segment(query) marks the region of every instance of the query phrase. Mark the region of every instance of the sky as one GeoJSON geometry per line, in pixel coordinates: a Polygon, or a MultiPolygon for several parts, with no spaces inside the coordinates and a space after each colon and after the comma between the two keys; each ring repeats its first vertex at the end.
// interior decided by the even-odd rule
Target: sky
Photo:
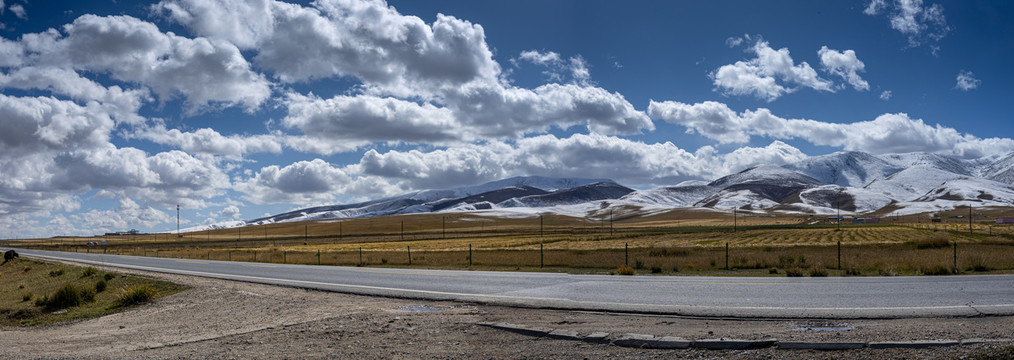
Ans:
{"type": "Polygon", "coordinates": [[[933,152],[968,159],[997,156],[1014,151],[1014,129],[1008,104],[1014,91],[1014,3],[997,1],[868,0],[860,1],[472,1],[468,0],[412,1],[324,0],[296,3],[262,0],[66,1],[0,0],[0,238],[98,234],[133,229],[149,232],[175,231],[177,204],[182,228],[260,217],[310,206],[362,201],[419,190],[464,186],[521,175],[612,179],[635,189],[677,184],[689,180],[710,180],[759,164],[783,164],[839,151],[863,151],[873,153],[933,152]]]}

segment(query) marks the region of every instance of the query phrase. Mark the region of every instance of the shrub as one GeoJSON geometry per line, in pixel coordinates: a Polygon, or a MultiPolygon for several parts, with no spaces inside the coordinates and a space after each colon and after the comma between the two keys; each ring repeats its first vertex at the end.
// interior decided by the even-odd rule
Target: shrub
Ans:
{"type": "Polygon", "coordinates": [[[96,293],[100,293],[106,290],[107,286],[107,282],[103,279],[101,279],[97,281],[95,285],[95,289],[96,293]]]}
{"type": "Polygon", "coordinates": [[[969,263],[966,268],[967,271],[971,271],[980,272],[989,271],[990,269],[985,263],[987,262],[980,256],[973,256],[968,261],[969,263]]]}
{"type": "Polygon", "coordinates": [[[24,294],[22,298],[22,302],[26,302],[31,301],[32,295],[30,294],[24,294]]]}
{"type": "Polygon", "coordinates": [[[98,272],[97,271],[95,268],[91,267],[87,267],[87,268],[83,270],[82,277],[89,277],[94,275],[98,272]]]}
{"type": "Polygon", "coordinates": [[[860,269],[856,267],[852,266],[848,267],[845,271],[845,275],[850,276],[858,276],[862,275],[862,273],[860,269]]]}
{"type": "Polygon", "coordinates": [[[637,269],[644,269],[644,265],[643,261],[639,260],[640,259],[635,259],[634,268],[637,269]]]}
{"type": "Polygon", "coordinates": [[[62,269],[58,269],[50,271],[49,274],[52,277],[56,277],[61,276],[64,274],[64,270],[61,268],[62,269]]]}
{"type": "Polygon", "coordinates": [[[636,273],[634,269],[628,266],[624,266],[617,268],[615,271],[616,274],[621,275],[633,275],[636,273]]]}
{"type": "Polygon", "coordinates": [[[822,266],[817,265],[819,266],[814,266],[810,269],[809,274],[812,277],[827,277],[828,273],[826,269],[822,266]]]}
{"type": "Polygon", "coordinates": [[[658,266],[655,266],[651,267],[651,273],[655,274],[660,273],[662,272],[662,268],[658,266]]]}
{"type": "Polygon", "coordinates": [[[389,261],[385,258],[382,258],[381,261],[382,264],[387,264],[388,262],[389,261]]]}
{"type": "Polygon", "coordinates": [[[941,265],[932,266],[924,267],[920,270],[926,275],[947,275],[951,274],[951,270],[948,267],[941,265]]]}
{"type": "Polygon", "coordinates": [[[136,286],[121,293],[118,300],[118,305],[125,307],[145,303],[151,300],[154,296],[154,290],[150,287],[146,285],[136,286]]]}
{"type": "Polygon", "coordinates": [[[787,277],[802,277],[803,275],[803,271],[799,268],[793,267],[795,268],[789,268],[785,270],[785,273],[787,277]]]}
{"type": "Polygon", "coordinates": [[[62,309],[74,306],[77,306],[83,303],[80,291],[70,284],[66,284],[50,297],[45,295],[42,299],[37,299],[35,304],[38,306],[42,306],[49,310],[62,309]]]}
{"type": "Polygon", "coordinates": [[[110,273],[106,273],[103,278],[104,278],[104,280],[108,281],[112,280],[115,276],[115,275],[110,273]]]}
{"type": "Polygon", "coordinates": [[[80,299],[81,299],[81,303],[86,303],[93,302],[95,299],[95,291],[91,289],[81,289],[79,293],[80,299]]]}
{"type": "Polygon", "coordinates": [[[33,269],[29,266],[27,266],[22,270],[27,273],[28,272],[32,270],[33,269]]]}
{"type": "Polygon", "coordinates": [[[679,271],[679,269],[677,265],[674,265],[672,269],[672,270],[674,273],[678,273],[679,271]]]}
{"type": "Polygon", "coordinates": [[[779,272],[777,268],[772,267],[772,268],[769,269],[769,274],[779,274],[779,272]]]}

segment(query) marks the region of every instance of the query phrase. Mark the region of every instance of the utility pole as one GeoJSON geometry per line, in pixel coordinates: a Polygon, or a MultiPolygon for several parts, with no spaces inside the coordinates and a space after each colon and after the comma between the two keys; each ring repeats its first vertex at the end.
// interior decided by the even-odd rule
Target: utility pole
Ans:
{"type": "Polygon", "coordinates": [[[177,211],[177,237],[179,237],[180,233],[180,206],[178,203],[176,207],[177,211]]]}

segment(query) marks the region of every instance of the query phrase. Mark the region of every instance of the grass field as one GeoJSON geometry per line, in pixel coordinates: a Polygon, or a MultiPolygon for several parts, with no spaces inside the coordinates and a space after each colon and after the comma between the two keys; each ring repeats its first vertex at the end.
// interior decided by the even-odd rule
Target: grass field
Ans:
{"type": "Polygon", "coordinates": [[[607,273],[627,264],[639,273],[676,274],[784,274],[788,270],[839,275],[908,275],[962,272],[1008,272],[1014,269],[1014,226],[993,224],[990,217],[1006,215],[1010,209],[977,209],[970,224],[960,210],[939,214],[940,222],[931,222],[928,214],[885,218],[878,224],[835,224],[823,216],[794,216],[764,213],[731,214],[709,210],[681,209],[648,216],[604,218],[578,218],[558,215],[510,218],[480,216],[475,214],[418,214],[359,219],[327,220],[263,225],[189,233],[104,237],[32,239],[16,241],[11,245],[84,252],[96,251],[133,255],[222,260],[312,264],[532,270],[542,269],[583,273],[607,273]],[[103,246],[83,246],[87,241],[107,241],[103,246]]]}
{"type": "Polygon", "coordinates": [[[146,301],[176,293],[185,289],[175,284],[134,276],[109,273],[88,268],[24,259],[18,259],[0,266],[0,326],[32,326],[100,316],[117,312],[140,300],[146,301]]]}

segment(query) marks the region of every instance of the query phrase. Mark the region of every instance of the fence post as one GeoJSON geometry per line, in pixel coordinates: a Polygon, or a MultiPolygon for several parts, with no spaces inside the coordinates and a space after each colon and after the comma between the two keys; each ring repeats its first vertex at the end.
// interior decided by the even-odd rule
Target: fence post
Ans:
{"type": "Polygon", "coordinates": [[[287,262],[287,251],[285,250],[283,250],[283,264],[286,264],[287,262]]]}
{"type": "Polygon", "coordinates": [[[629,266],[629,252],[628,243],[625,243],[625,266],[629,266]]]}
{"type": "Polygon", "coordinates": [[[841,270],[841,243],[840,239],[837,243],[837,249],[838,267],[837,265],[838,270],[841,270]]]}
{"type": "Polygon", "coordinates": [[[956,275],[958,273],[957,262],[957,244],[955,241],[953,244],[953,271],[956,275]]]}
{"type": "Polygon", "coordinates": [[[318,248],[317,253],[317,265],[320,265],[321,264],[320,257],[320,251],[318,248]]]}
{"type": "Polygon", "coordinates": [[[730,269],[729,264],[729,244],[727,241],[725,248],[725,266],[726,270],[728,270],[730,269]]]}
{"type": "Polygon", "coordinates": [[[363,265],[363,256],[362,247],[359,247],[359,264],[362,265],[363,265]]]}
{"type": "Polygon", "coordinates": [[[408,256],[408,265],[412,266],[412,262],[410,246],[407,246],[408,256]]]}
{"type": "Polygon", "coordinates": [[[544,267],[544,244],[540,243],[540,268],[544,267]]]}
{"type": "Polygon", "coordinates": [[[253,261],[256,262],[257,262],[257,253],[255,249],[253,252],[253,261]]]}
{"type": "Polygon", "coordinates": [[[472,265],[472,244],[469,244],[469,255],[468,259],[469,267],[473,266],[472,265]]]}
{"type": "Polygon", "coordinates": [[[232,261],[231,254],[231,250],[232,249],[228,250],[228,261],[232,261]]]}

